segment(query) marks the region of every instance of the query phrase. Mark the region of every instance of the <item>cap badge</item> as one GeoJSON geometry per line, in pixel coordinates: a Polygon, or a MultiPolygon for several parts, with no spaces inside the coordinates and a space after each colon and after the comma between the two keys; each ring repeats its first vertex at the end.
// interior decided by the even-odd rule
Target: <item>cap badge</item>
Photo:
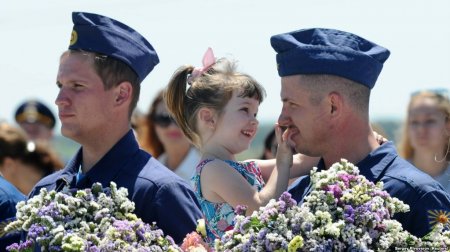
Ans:
{"type": "Polygon", "coordinates": [[[70,45],[74,45],[77,41],[78,37],[77,33],[74,29],[71,34],[70,45]]]}

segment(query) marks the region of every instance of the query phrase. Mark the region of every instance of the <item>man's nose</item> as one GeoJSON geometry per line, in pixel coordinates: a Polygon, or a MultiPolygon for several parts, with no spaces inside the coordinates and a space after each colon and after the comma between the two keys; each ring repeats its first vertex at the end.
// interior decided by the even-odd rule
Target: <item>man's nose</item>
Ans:
{"type": "Polygon", "coordinates": [[[55,100],[55,104],[58,106],[67,105],[69,102],[69,100],[66,94],[66,93],[62,87],[59,91],[57,96],[55,100]]]}
{"type": "Polygon", "coordinates": [[[284,108],[283,108],[278,118],[278,124],[281,126],[288,126],[290,122],[291,121],[289,116],[286,112],[284,108]]]}
{"type": "Polygon", "coordinates": [[[282,112],[281,113],[279,117],[278,115],[278,124],[281,126],[288,126],[290,122],[291,121],[289,116],[288,116],[282,112]]]}

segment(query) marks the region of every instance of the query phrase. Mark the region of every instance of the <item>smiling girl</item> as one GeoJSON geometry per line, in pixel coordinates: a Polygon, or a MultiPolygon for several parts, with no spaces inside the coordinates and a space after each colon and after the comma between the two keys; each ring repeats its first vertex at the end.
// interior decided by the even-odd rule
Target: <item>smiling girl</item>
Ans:
{"type": "Polygon", "coordinates": [[[235,208],[239,205],[246,205],[248,214],[267,204],[270,199],[277,198],[287,189],[290,171],[293,161],[292,145],[289,141],[289,129],[284,132],[276,125],[276,137],[279,146],[276,161],[258,160],[240,162],[236,160],[236,154],[248,149],[257,131],[259,123],[257,119],[258,108],[265,95],[263,87],[250,76],[236,71],[234,63],[226,59],[219,59],[217,63],[209,48],[203,60],[203,67],[183,66],[176,71],[169,83],[165,97],[168,108],[179,126],[191,142],[198,147],[202,154],[200,162],[196,169],[196,174],[193,178],[195,186],[195,192],[201,206],[207,226],[208,236],[211,243],[216,238],[221,237],[224,232],[232,227],[235,208]]]}

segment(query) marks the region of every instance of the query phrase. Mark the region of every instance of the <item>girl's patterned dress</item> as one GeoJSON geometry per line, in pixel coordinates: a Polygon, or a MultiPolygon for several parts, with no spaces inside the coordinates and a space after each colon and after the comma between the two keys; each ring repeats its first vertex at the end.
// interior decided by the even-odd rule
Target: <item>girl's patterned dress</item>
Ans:
{"type": "MultiPolygon", "coordinates": [[[[234,210],[231,205],[225,202],[220,203],[210,202],[204,198],[201,191],[200,176],[202,170],[205,165],[214,159],[207,159],[199,163],[196,169],[196,172],[192,179],[194,183],[194,190],[204,216],[207,232],[207,239],[210,244],[213,244],[215,239],[222,237],[225,231],[227,231],[233,228],[234,210]]],[[[237,171],[254,187],[259,191],[263,188],[264,184],[260,170],[255,162],[239,162],[228,160],[223,160],[237,171]]]]}

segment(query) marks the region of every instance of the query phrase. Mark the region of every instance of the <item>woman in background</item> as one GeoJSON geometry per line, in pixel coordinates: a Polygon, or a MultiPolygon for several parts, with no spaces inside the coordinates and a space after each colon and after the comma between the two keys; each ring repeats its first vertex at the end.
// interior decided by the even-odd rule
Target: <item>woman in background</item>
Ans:
{"type": "Polygon", "coordinates": [[[408,106],[407,117],[405,121],[399,148],[399,152],[401,156],[408,160],[417,167],[431,176],[443,185],[446,190],[450,193],[450,156],[449,152],[450,144],[450,103],[447,90],[443,89],[441,90],[429,90],[417,92],[412,95],[408,106]]]}
{"type": "Polygon", "coordinates": [[[11,183],[19,190],[26,195],[30,192],[36,183],[42,178],[62,168],[63,164],[56,154],[47,142],[39,141],[30,141],[25,132],[20,129],[5,123],[0,123],[0,172],[2,176],[11,183]]]}
{"type": "Polygon", "coordinates": [[[183,178],[192,185],[191,179],[194,174],[196,165],[197,165],[200,159],[200,155],[198,151],[189,141],[170,115],[163,99],[164,90],[160,90],[152,102],[145,120],[145,125],[142,138],[140,140],[141,147],[148,152],[176,174],[183,178]]]}

